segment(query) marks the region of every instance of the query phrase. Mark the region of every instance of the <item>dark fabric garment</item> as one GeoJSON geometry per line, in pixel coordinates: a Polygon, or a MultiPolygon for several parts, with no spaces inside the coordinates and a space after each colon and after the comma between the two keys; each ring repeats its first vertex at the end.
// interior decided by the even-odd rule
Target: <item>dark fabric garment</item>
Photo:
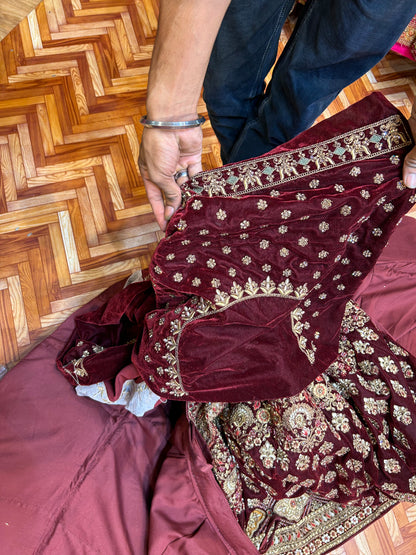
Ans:
{"type": "Polygon", "coordinates": [[[295,28],[274,69],[270,84],[264,93],[264,79],[275,61],[281,29],[293,4],[292,0],[233,0],[224,19],[214,46],[204,83],[204,96],[212,126],[220,142],[223,163],[234,162],[260,155],[289,140],[310,126],[342,89],[366,73],[389,51],[413,16],[416,9],[415,0],[400,0],[393,5],[389,0],[358,0],[346,2],[342,0],[308,0],[295,28]]]}
{"type": "MultiPolygon", "coordinates": [[[[267,156],[203,173],[193,179],[185,192],[190,198],[169,223],[166,237],[155,252],[150,269],[152,283],[156,296],[156,309],[147,314],[141,309],[140,318],[145,317],[144,330],[134,348],[132,359],[140,377],[160,396],[175,399],[236,402],[284,397],[297,394],[333,362],[338,353],[341,322],[346,304],[375,263],[400,217],[410,209],[416,196],[401,184],[401,163],[412,143],[406,122],[397,110],[378,94],[374,94],[349,109],[317,125],[267,156]]],[[[59,364],[82,384],[90,375],[79,375],[79,359],[73,359],[73,345],[63,354],[59,364]]],[[[99,382],[101,360],[105,360],[104,352],[90,356],[95,378],[99,382]]],[[[124,311],[116,306],[130,296],[124,291],[123,296],[113,300],[114,314],[124,311]]],[[[79,355],[85,368],[89,357],[79,355]]],[[[101,313],[95,319],[101,325],[101,313]]],[[[146,309],[153,304],[146,299],[146,309]]]]}
{"type": "MultiPolygon", "coordinates": [[[[158,555],[165,553],[236,555],[258,553],[239,526],[214,476],[211,463],[195,429],[181,416],[175,425],[176,415],[162,405],[139,420],[119,407],[107,407],[88,399],[76,397],[71,386],[55,368],[55,356],[64,346],[74,327],[72,316],[0,381],[0,451],[0,544],[5,553],[24,555],[36,553],[65,555],[99,553],[106,555],[158,555]]],[[[415,249],[416,220],[404,217],[364,286],[363,299],[379,298],[381,290],[378,273],[379,268],[388,276],[383,293],[385,304],[375,303],[368,308],[373,320],[386,329],[395,329],[397,321],[401,322],[400,339],[406,345],[415,345],[414,322],[402,317],[416,305],[414,288],[395,288],[394,270],[406,261],[408,276],[416,275],[415,249]],[[404,324],[411,323],[406,333],[404,324]]],[[[341,524],[335,514],[332,540],[321,543],[318,553],[330,550],[372,521],[374,517],[357,510],[349,528],[341,524]],[[344,531],[340,537],[336,533],[341,527],[344,531]]],[[[120,284],[79,311],[76,316],[97,310],[120,290],[120,284]]],[[[315,529],[324,529],[331,510],[315,529]]]]}
{"type": "Polygon", "coordinates": [[[357,291],[356,296],[360,305],[368,314],[377,315],[373,320],[378,328],[392,336],[402,346],[411,353],[416,353],[416,303],[410,302],[416,293],[416,286],[414,262],[416,255],[416,245],[415,222],[413,218],[404,218],[399,227],[400,231],[393,233],[385,249],[374,267],[357,291]]]}

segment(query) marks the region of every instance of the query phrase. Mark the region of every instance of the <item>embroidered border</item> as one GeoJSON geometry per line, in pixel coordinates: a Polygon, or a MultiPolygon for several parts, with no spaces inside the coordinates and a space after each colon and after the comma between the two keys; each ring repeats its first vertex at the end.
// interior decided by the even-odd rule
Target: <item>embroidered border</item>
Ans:
{"type": "Polygon", "coordinates": [[[230,165],[220,169],[214,169],[192,179],[184,188],[185,197],[204,192],[211,196],[237,197],[241,195],[267,188],[296,179],[345,165],[355,161],[366,160],[411,145],[412,141],[399,115],[393,115],[382,120],[345,133],[330,139],[305,147],[261,158],[256,161],[242,162],[230,165]]]}
{"type": "Polygon", "coordinates": [[[302,555],[323,555],[346,541],[361,531],[394,506],[398,501],[387,500],[377,507],[368,506],[364,507],[350,506],[344,507],[339,504],[331,502],[314,512],[308,515],[295,524],[288,526],[283,534],[281,532],[275,539],[275,543],[267,550],[266,555],[287,555],[291,554],[302,555]],[[307,534],[301,534],[302,529],[307,530],[307,534]]]}

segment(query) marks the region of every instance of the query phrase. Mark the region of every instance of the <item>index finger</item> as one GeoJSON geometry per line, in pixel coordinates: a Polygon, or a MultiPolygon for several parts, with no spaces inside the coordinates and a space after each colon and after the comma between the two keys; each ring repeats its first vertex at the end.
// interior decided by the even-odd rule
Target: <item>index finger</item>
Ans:
{"type": "Polygon", "coordinates": [[[161,189],[150,181],[144,178],[144,183],[148,199],[153,211],[156,220],[158,224],[162,231],[165,231],[167,223],[165,216],[165,207],[164,198],[161,189]]]}

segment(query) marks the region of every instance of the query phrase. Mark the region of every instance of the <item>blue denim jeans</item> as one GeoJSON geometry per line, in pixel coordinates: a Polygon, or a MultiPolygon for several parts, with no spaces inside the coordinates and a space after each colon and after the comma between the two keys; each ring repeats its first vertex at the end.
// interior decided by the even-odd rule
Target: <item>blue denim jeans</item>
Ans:
{"type": "Polygon", "coordinates": [[[212,126],[220,142],[222,159],[226,163],[257,156],[290,139],[310,126],[342,89],[360,77],[377,63],[389,50],[416,12],[416,0],[312,0],[308,0],[299,17],[296,27],[274,69],[272,79],[265,91],[264,80],[275,60],[281,30],[293,4],[293,0],[232,0],[217,37],[204,81],[204,96],[212,126]]]}

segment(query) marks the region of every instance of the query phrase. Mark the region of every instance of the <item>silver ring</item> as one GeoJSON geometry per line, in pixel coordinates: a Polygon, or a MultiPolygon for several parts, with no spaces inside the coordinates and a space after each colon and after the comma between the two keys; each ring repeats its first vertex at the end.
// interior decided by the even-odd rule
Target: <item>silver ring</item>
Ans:
{"type": "Polygon", "coordinates": [[[176,181],[183,177],[188,177],[188,170],[186,169],[180,169],[182,170],[178,170],[174,175],[175,182],[176,181]]]}

